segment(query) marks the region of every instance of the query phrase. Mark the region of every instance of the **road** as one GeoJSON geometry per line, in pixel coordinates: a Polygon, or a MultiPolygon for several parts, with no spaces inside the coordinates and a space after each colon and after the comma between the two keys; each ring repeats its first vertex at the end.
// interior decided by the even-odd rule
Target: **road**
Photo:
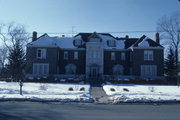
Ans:
{"type": "Polygon", "coordinates": [[[180,120],[180,105],[127,105],[112,105],[92,104],[62,104],[55,102],[48,103],[34,102],[14,102],[10,101],[12,102],[0,102],[0,120],[180,120]]]}

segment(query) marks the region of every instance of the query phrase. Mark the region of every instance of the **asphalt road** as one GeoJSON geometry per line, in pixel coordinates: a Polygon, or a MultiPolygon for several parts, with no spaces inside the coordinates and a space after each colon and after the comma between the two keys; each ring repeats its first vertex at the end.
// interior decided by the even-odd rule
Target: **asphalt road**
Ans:
{"type": "Polygon", "coordinates": [[[62,104],[55,102],[57,103],[49,103],[29,102],[0,102],[0,120],[180,120],[180,105],[174,104],[176,105],[111,105],[91,104],[62,104]]]}

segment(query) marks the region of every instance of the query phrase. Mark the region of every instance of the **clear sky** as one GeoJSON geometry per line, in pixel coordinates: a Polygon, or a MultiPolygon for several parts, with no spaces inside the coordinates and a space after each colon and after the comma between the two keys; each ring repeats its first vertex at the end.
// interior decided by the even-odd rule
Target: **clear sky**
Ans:
{"type": "MultiPolygon", "coordinates": [[[[152,31],[156,30],[156,24],[159,18],[165,15],[169,15],[175,12],[180,12],[180,3],[176,0],[0,0],[0,23],[6,23],[14,21],[19,23],[25,25],[28,32],[36,31],[42,33],[71,33],[73,25],[74,27],[74,31],[79,32],[112,32],[135,31],[152,31]]],[[[115,34],[115,36],[121,37],[127,34],[131,37],[139,37],[144,34],[152,37],[154,33],[148,33],[126,33],[115,34]]]]}

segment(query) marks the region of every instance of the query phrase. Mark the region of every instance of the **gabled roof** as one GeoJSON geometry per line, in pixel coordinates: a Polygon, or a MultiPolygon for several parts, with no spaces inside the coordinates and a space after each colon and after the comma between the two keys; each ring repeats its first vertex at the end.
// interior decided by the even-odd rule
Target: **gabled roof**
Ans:
{"type": "MultiPolygon", "coordinates": [[[[79,33],[73,37],[81,36],[84,41],[87,42],[88,42],[88,38],[93,34],[91,33],[79,33]]],[[[115,39],[115,37],[108,33],[97,33],[95,34],[103,35],[111,37],[115,39]]]]}
{"type": "Polygon", "coordinates": [[[144,35],[131,46],[133,47],[162,47],[160,44],[149,38],[144,35]]]}

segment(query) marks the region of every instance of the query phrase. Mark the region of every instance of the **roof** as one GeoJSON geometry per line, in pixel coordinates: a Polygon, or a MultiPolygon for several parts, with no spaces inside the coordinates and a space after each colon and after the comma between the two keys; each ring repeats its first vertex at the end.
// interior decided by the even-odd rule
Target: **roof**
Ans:
{"type": "Polygon", "coordinates": [[[28,46],[34,46],[38,47],[40,46],[44,46],[48,47],[46,46],[52,47],[67,48],[76,48],[73,43],[74,38],[70,37],[51,37],[46,34],[45,34],[41,36],[35,41],[28,43],[28,46]]]}
{"type": "Polygon", "coordinates": [[[131,46],[136,47],[142,47],[140,48],[147,47],[163,47],[161,45],[148,37],[147,37],[144,35],[131,46]]]}
{"type": "Polygon", "coordinates": [[[43,46],[47,46],[63,48],[83,48],[87,47],[85,46],[86,44],[85,43],[89,41],[90,38],[100,38],[104,45],[104,49],[126,49],[132,47],[162,47],[162,46],[151,39],[147,37],[144,35],[140,38],[126,38],[128,37],[122,38],[116,38],[110,34],[108,33],[99,33],[93,32],[95,33],[80,33],[76,35],[73,37],[60,37],[54,36],[56,37],[50,37],[49,35],[45,34],[41,36],[35,41],[28,43],[28,46],[34,46],[38,47],[43,46]],[[82,45],[77,47],[77,46],[74,45],[74,40],[76,39],[81,39],[83,44],[82,45]],[[116,44],[114,47],[110,47],[108,44],[108,40],[114,40],[116,44]]]}

